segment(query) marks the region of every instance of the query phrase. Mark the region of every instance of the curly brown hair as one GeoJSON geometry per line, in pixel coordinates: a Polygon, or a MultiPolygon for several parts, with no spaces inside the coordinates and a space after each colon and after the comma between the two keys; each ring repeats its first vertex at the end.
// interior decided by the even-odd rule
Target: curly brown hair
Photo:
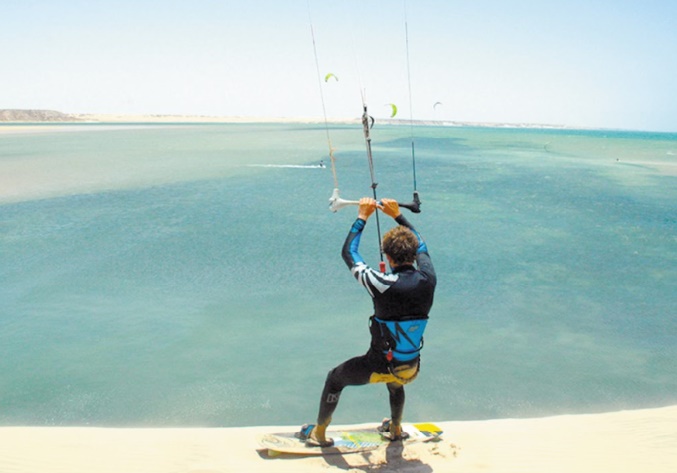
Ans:
{"type": "Polygon", "coordinates": [[[414,263],[419,244],[418,239],[414,233],[408,228],[404,226],[399,226],[391,229],[385,233],[382,243],[382,248],[385,253],[392,258],[393,262],[397,265],[408,263],[414,263]]]}

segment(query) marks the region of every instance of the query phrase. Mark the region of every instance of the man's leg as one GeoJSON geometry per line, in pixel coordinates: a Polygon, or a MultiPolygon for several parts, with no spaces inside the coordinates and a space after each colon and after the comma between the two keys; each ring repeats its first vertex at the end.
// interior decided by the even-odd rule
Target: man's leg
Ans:
{"type": "Polygon", "coordinates": [[[397,383],[388,383],[387,386],[389,393],[389,397],[391,413],[390,433],[399,438],[401,435],[401,426],[405,401],[405,396],[404,385],[397,383]]]}
{"type": "Polygon", "coordinates": [[[391,410],[390,431],[391,437],[394,441],[403,437],[402,428],[401,426],[405,401],[405,396],[404,385],[414,381],[417,377],[420,369],[420,359],[413,363],[405,364],[395,367],[390,373],[393,379],[387,385],[391,410]]]}
{"type": "Polygon", "coordinates": [[[349,386],[369,384],[371,370],[367,362],[366,356],[360,356],[351,359],[343,363],[330,371],[326,379],[322,394],[316,427],[310,435],[311,439],[320,444],[326,443],[326,430],[331,421],[334,412],[338,404],[340,396],[344,387],[349,386]]]}

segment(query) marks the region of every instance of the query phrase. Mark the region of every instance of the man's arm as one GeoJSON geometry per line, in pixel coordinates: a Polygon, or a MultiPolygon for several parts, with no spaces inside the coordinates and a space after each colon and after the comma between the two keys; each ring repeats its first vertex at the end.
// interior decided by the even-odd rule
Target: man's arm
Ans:
{"type": "Polygon", "coordinates": [[[364,286],[372,297],[378,292],[382,293],[388,289],[397,278],[390,275],[386,275],[374,270],[367,265],[358,250],[361,236],[367,220],[377,207],[376,200],[369,198],[362,198],[360,202],[358,217],[351,227],[350,231],[344,243],[342,250],[342,257],[353,275],[362,286],[364,286]]]}
{"type": "Polygon", "coordinates": [[[383,199],[379,208],[385,213],[395,219],[398,224],[407,227],[416,235],[419,244],[417,250],[416,261],[419,271],[427,276],[431,280],[433,284],[436,284],[436,274],[425,242],[422,237],[410,222],[404,217],[399,210],[399,206],[395,200],[389,199],[383,199]]]}
{"type": "Polygon", "coordinates": [[[401,213],[395,220],[398,224],[406,227],[410,229],[416,236],[418,240],[419,245],[417,250],[417,254],[424,253],[428,253],[428,249],[426,244],[419,232],[413,226],[401,213]]]}
{"type": "Polygon", "coordinates": [[[349,269],[358,263],[364,263],[364,260],[359,253],[359,245],[362,232],[366,224],[365,220],[358,218],[353,224],[342,248],[342,257],[349,269]]]}
{"type": "Polygon", "coordinates": [[[361,235],[368,219],[378,206],[375,200],[366,197],[359,200],[358,215],[358,219],[354,222],[342,248],[342,256],[348,267],[352,269],[355,264],[360,263],[364,263],[364,259],[360,255],[358,251],[361,235]]]}

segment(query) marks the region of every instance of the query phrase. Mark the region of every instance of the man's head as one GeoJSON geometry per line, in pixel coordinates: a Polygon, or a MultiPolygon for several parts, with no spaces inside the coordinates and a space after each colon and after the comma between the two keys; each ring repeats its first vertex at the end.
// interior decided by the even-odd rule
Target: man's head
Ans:
{"type": "Polygon", "coordinates": [[[404,226],[399,226],[387,231],[383,238],[382,245],[383,252],[388,256],[391,261],[391,265],[397,266],[403,264],[414,264],[419,243],[415,234],[408,228],[404,226]]]}

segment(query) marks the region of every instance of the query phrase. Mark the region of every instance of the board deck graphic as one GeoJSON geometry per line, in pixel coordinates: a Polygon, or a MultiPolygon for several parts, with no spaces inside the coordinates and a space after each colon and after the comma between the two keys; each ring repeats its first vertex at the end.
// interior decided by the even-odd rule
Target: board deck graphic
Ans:
{"type": "MultiPolygon", "coordinates": [[[[331,430],[327,431],[327,437],[334,439],[334,445],[330,447],[314,447],[306,446],[305,441],[298,438],[296,432],[286,432],[260,435],[258,439],[260,445],[268,450],[271,455],[282,453],[287,453],[303,455],[321,455],[355,453],[378,449],[389,444],[391,440],[385,439],[377,429],[377,427],[349,430],[331,430]]],[[[409,434],[409,438],[403,441],[404,445],[438,440],[443,431],[433,423],[419,423],[417,424],[403,424],[403,430],[409,434]]]]}

